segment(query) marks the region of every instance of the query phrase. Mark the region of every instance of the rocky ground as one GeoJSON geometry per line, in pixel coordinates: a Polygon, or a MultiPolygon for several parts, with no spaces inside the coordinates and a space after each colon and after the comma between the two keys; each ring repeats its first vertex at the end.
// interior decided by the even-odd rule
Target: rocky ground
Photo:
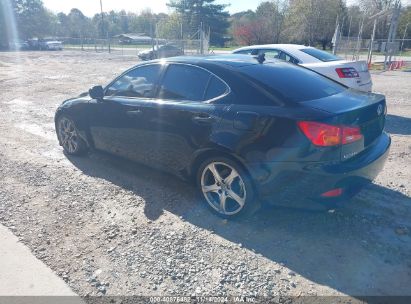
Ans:
{"type": "Polygon", "coordinates": [[[136,58],[111,56],[100,54],[64,51],[55,53],[50,52],[0,53],[0,222],[6,226],[80,295],[221,295],[277,296],[334,295],[411,295],[411,99],[411,73],[400,71],[373,74],[374,90],[386,94],[389,108],[387,131],[392,134],[393,143],[389,159],[378,179],[343,209],[332,212],[312,212],[301,210],[271,208],[262,210],[247,220],[225,221],[213,215],[205,208],[193,187],[169,175],[135,164],[97,153],[81,158],[65,156],[54,135],[53,112],[64,99],[75,96],[96,84],[104,84],[125,69],[136,63],[136,58]]]}

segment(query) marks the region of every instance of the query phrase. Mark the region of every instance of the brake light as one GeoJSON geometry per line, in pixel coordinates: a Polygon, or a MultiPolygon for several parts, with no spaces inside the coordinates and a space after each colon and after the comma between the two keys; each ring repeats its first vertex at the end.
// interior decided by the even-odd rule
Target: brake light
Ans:
{"type": "Polygon", "coordinates": [[[342,144],[348,144],[359,140],[362,139],[363,135],[361,134],[361,130],[357,127],[343,127],[342,130],[342,144]]]}
{"type": "Polygon", "coordinates": [[[349,68],[336,68],[336,71],[340,79],[341,78],[354,78],[359,77],[359,74],[356,69],[352,67],[347,67],[349,68]]]}
{"type": "Polygon", "coordinates": [[[341,188],[338,188],[331,190],[320,195],[323,197],[327,197],[328,198],[333,197],[337,197],[342,195],[343,193],[343,189],[341,188]]]}
{"type": "Polygon", "coordinates": [[[339,126],[335,126],[317,122],[309,121],[302,121],[298,122],[298,126],[304,134],[314,145],[319,146],[334,146],[342,144],[347,144],[352,143],[359,140],[363,138],[360,128],[356,127],[339,126]]]}

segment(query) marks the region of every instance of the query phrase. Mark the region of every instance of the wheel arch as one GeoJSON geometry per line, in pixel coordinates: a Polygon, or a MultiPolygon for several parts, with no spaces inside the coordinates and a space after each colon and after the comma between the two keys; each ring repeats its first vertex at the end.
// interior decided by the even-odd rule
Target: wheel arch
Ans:
{"type": "MultiPolygon", "coordinates": [[[[89,148],[93,148],[94,146],[93,141],[90,134],[87,123],[80,119],[76,119],[76,116],[71,114],[67,109],[63,108],[59,108],[56,112],[54,119],[56,134],[59,126],[57,124],[60,117],[65,116],[72,120],[75,124],[78,131],[79,136],[83,139],[89,148]]],[[[57,136],[58,140],[60,141],[59,137],[57,136]]]]}
{"type": "Polygon", "coordinates": [[[214,148],[208,148],[197,152],[193,158],[189,166],[188,175],[191,181],[195,182],[197,179],[197,174],[200,167],[202,163],[206,160],[210,158],[217,157],[224,157],[229,159],[233,161],[238,164],[241,168],[251,179],[254,189],[255,187],[254,182],[252,178],[250,171],[242,159],[236,156],[232,153],[222,148],[212,147],[214,148]]]}

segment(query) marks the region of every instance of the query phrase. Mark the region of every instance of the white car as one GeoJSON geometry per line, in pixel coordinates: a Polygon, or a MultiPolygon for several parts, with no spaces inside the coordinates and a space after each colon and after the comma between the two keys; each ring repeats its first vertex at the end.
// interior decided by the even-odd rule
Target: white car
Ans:
{"type": "Polygon", "coordinates": [[[315,48],[302,45],[288,44],[271,44],[269,45],[257,45],[240,48],[233,51],[234,54],[242,54],[259,55],[264,53],[266,59],[270,59],[274,58],[283,60],[306,67],[345,85],[351,88],[367,92],[371,92],[372,88],[372,82],[366,61],[346,61],[332,54],[315,48]]]}
{"type": "Polygon", "coordinates": [[[43,41],[39,43],[39,46],[40,50],[61,50],[59,51],[63,50],[63,45],[61,41],[43,41]]]}

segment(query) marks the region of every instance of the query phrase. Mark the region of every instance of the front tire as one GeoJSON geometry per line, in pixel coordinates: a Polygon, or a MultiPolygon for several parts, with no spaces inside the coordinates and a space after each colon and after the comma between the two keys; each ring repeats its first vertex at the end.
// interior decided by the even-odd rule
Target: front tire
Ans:
{"type": "Polygon", "coordinates": [[[61,145],[66,153],[70,155],[81,155],[87,152],[87,145],[85,141],[80,137],[77,127],[72,119],[65,115],[61,115],[58,119],[56,125],[58,138],[61,145]]]}
{"type": "Polygon", "coordinates": [[[225,157],[219,157],[206,160],[200,165],[197,176],[197,181],[202,197],[204,197],[208,207],[215,213],[221,217],[226,218],[232,218],[240,216],[250,215],[254,205],[254,189],[251,181],[246,171],[234,161],[225,157]]]}

